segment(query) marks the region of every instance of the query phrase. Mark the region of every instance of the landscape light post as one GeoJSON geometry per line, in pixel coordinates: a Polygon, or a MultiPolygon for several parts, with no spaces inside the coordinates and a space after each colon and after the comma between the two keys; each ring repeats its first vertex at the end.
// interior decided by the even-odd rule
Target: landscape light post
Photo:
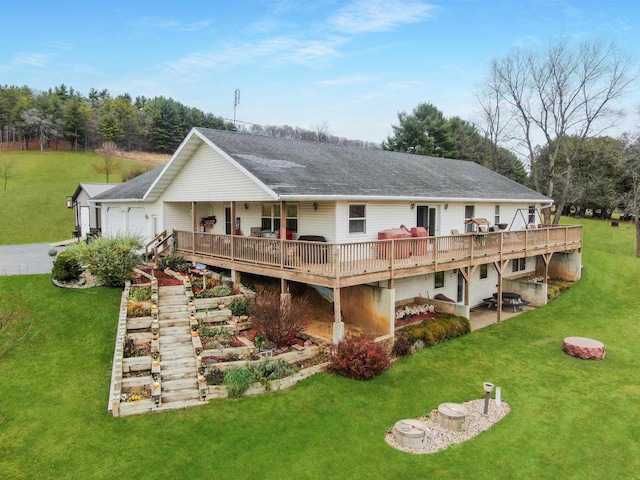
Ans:
{"type": "Polygon", "coordinates": [[[490,396],[494,386],[492,383],[486,382],[483,385],[483,386],[485,393],[485,400],[484,407],[483,416],[488,416],[489,404],[490,396]]]}

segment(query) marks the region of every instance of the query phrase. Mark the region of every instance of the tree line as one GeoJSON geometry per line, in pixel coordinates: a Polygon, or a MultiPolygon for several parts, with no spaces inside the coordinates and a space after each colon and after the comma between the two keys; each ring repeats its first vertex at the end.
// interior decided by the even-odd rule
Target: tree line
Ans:
{"type": "Polygon", "coordinates": [[[207,128],[232,129],[234,125],[210,113],[206,114],[199,109],[185,106],[169,98],[137,96],[134,100],[127,94],[112,97],[107,89],[99,90],[92,88],[87,96],[64,84],[44,92],[36,92],[28,86],[0,86],[0,129],[3,141],[21,141],[27,149],[30,140],[37,139],[41,149],[50,148],[52,144],[64,139],[71,144],[73,150],[93,150],[108,141],[115,142],[122,150],[134,150],[164,153],[172,153],[184,138],[193,125],[207,128]]]}
{"type": "Polygon", "coordinates": [[[244,122],[234,122],[196,108],[186,106],[170,98],[137,96],[134,100],[128,93],[113,97],[107,89],[99,90],[92,88],[86,97],[72,87],[63,84],[43,92],[37,92],[27,86],[0,86],[0,142],[19,141],[26,150],[31,140],[37,140],[41,150],[55,148],[60,140],[68,140],[73,150],[94,150],[107,142],[113,142],[124,151],[144,151],[160,153],[173,153],[192,127],[221,129],[294,139],[318,141],[369,148],[380,148],[377,144],[330,135],[326,122],[309,129],[287,126],[265,126],[244,122]]]}

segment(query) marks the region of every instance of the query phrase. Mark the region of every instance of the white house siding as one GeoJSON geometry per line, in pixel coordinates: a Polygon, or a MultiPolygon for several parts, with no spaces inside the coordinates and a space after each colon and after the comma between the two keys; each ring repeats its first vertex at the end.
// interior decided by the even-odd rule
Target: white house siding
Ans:
{"type": "MultiPolygon", "coordinates": [[[[394,279],[396,302],[417,297],[431,298],[440,293],[454,300],[457,300],[457,270],[445,271],[445,283],[444,287],[436,289],[433,274],[394,279]]],[[[470,283],[469,304],[472,308],[483,304],[483,299],[489,297],[497,291],[498,274],[492,262],[487,266],[487,278],[480,279],[480,268],[476,269],[470,283]]],[[[526,270],[513,273],[511,261],[505,271],[503,278],[517,278],[534,274],[536,266],[536,257],[529,257],[526,261],[526,270]]],[[[387,282],[379,282],[378,286],[386,288],[387,282]]]]}
{"type": "Polygon", "coordinates": [[[192,227],[191,222],[191,203],[184,203],[166,202],[163,204],[161,228],[168,231],[175,229],[184,230],[191,230],[192,227]]]}
{"type": "Polygon", "coordinates": [[[189,202],[194,201],[198,202],[225,201],[235,200],[244,202],[249,201],[273,200],[266,191],[261,188],[234,165],[227,160],[221,155],[206,145],[202,145],[188,161],[162,195],[163,200],[169,202],[189,202]]]}
{"type": "Polygon", "coordinates": [[[416,226],[416,210],[411,208],[412,202],[345,202],[343,201],[336,204],[336,235],[338,243],[351,243],[376,240],[378,239],[378,232],[392,228],[399,228],[402,224],[409,228],[416,226]],[[367,209],[365,211],[366,229],[365,233],[349,234],[349,204],[359,205],[365,204],[367,209]]]}
{"type": "Polygon", "coordinates": [[[329,242],[336,242],[336,226],[334,221],[334,217],[336,210],[335,204],[331,202],[317,202],[317,210],[313,210],[313,202],[303,202],[299,204],[299,214],[298,235],[321,235],[329,242]]]}

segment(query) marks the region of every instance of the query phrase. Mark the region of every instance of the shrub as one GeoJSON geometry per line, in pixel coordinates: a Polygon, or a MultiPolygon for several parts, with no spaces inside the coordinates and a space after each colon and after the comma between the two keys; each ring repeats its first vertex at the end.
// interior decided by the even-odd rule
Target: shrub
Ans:
{"type": "Polygon", "coordinates": [[[149,316],[151,312],[149,306],[142,302],[129,302],[127,305],[127,317],[132,318],[144,317],[149,316]]]}
{"type": "Polygon", "coordinates": [[[142,345],[137,344],[133,338],[127,337],[124,347],[123,356],[126,358],[133,357],[137,357],[149,355],[150,351],[150,344],[142,345]]]}
{"type": "Polygon", "coordinates": [[[272,360],[267,359],[263,361],[247,365],[247,368],[251,374],[254,382],[260,382],[268,391],[271,387],[271,381],[287,377],[292,375],[297,372],[299,368],[282,359],[272,360]]]}
{"type": "Polygon", "coordinates": [[[407,356],[412,353],[411,345],[410,341],[404,333],[397,333],[391,352],[393,356],[398,358],[407,356]]]}
{"type": "Polygon", "coordinates": [[[296,336],[303,332],[310,314],[306,297],[291,297],[289,301],[283,301],[279,292],[272,289],[265,289],[256,294],[250,311],[253,327],[261,333],[270,341],[281,347],[291,345],[296,336]]]}
{"type": "Polygon", "coordinates": [[[232,295],[233,291],[231,287],[226,286],[222,285],[218,285],[210,289],[204,289],[199,291],[194,294],[195,298],[210,298],[223,297],[232,295]]]}
{"type": "Polygon", "coordinates": [[[77,255],[81,262],[87,265],[90,272],[102,280],[107,286],[123,286],[125,282],[132,279],[132,270],[139,262],[140,258],[137,252],[142,248],[140,238],[133,236],[118,236],[114,237],[98,237],[89,244],[78,244],[76,248],[77,255]]]}
{"type": "Polygon", "coordinates": [[[131,301],[140,302],[149,301],[151,297],[151,287],[145,286],[147,287],[141,287],[131,288],[129,294],[129,300],[131,301]]]}
{"type": "Polygon", "coordinates": [[[174,254],[162,257],[158,260],[158,267],[160,270],[164,270],[168,268],[173,271],[178,272],[184,271],[188,270],[189,266],[188,261],[187,263],[183,255],[174,254]]]}
{"type": "Polygon", "coordinates": [[[249,316],[251,311],[252,303],[253,303],[251,298],[246,296],[240,296],[236,297],[229,302],[228,307],[231,311],[234,316],[249,316]]]}
{"type": "Polygon", "coordinates": [[[374,341],[374,336],[370,334],[364,334],[360,335],[348,335],[336,345],[331,355],[331,362],[328,368],[329,371],[349,378],[360,379],[370,379],[379,375],[389,368],[391,359],[388,350],[381,344],[374,341]]]}
{"type": "Polygon", "coordinates": [[[411,343],[414,344],[418,341],[424,342],[425,347],[429,347],[453,338],[464,335],[470,332],[471,328],[469,320],[463,317],[458,317],[448,314],[439,313],[434,318],[426,320],[419,324],[407,327],[403,331],[411,343]]]}
{"type": "Polygon", "coordinates": [[[222,385],[225,377],[225,372],[215,367],[211,367],[207,366],[205,373],[205,377],[208,385],[222,385]]]}
{"type": "Polygon", "coordinates": [[[54,262],[52,270],[52,275],[53,279],[63,282],[67,282],[71,280],[77,280],[80,276],[83,270],[76,254],[75,249],[70,249],[60,252],[54,262]]]}
{"type": "Polygon", "coordinates": [[[231,369],[227,369],[225,373],[223,383],[227,388],[229,397],[234,398],[240,398],[253,381],[253,377],[249,370],[243,366],[239,368],[231,369]]]}

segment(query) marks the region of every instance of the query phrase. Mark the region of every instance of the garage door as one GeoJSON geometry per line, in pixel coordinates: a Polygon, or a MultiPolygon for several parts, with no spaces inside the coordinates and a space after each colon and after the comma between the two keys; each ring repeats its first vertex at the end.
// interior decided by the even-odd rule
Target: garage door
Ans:
{"type": "Polygon", "coordinates": [[[106,218],[107,223],[105,231],[105,235],[109,237],[113,237],[118,235],[122,233],[122,215],[119,207],[107,207],[106,218]]]}
{"type": "Polygon", "coordinates": [[[130,207],[127,212],[127,234],[144,237],[146,233],[146,223],[145,212],[143,208],[139,207],[130,207]]]}

